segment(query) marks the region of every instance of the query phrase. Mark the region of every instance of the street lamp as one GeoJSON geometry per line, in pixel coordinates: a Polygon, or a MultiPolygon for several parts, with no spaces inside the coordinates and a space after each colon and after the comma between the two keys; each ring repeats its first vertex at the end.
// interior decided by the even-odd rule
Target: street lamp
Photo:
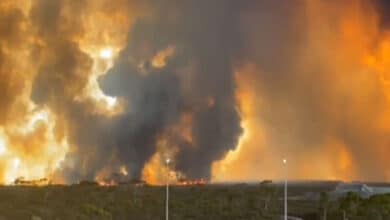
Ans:
{"type": "Polygon", "coordinates": [[[283,159],[284,173],[284,179],[285,177],[284,182],[284,220],[287,220],[287,160],[285,159],[283,159]]]}
{"type": "Polygon", "coordinates": [[[166,220],[169,220],[169,168],[170,158],[167,158],[165,161],[167,170],[166,185],[166,220]]]}

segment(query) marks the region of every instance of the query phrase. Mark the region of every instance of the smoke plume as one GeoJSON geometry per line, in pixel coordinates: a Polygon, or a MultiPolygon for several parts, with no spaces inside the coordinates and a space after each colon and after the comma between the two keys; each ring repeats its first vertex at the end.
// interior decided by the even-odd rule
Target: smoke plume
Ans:
{"type": "Polygon", "coordinates": [[[288,159],[291,178],[305,178],[389,180],[390,174],[387,164],[390,153],[390,117],[389,59],[390,53],[389,4],[385,1],[349,1],[299,0],[295,2],[256,0],[179,1],[99,0],[5,0],[0,3],[0,155],[0,183],[10,183],[20,175],[28,179],[49,177],[55,181],[69,183],[87,179],[105,182],[117,178],[123,179],[142,178],[157,184],[164,180],[167,172],[172,172],[178,177],[218,180],[244,180],[260,178],[277,178],[281,176],[280,160],[284,157],[288,159]],[[168,170],[164,161],[168,158],[173,159],[168,170]]]}

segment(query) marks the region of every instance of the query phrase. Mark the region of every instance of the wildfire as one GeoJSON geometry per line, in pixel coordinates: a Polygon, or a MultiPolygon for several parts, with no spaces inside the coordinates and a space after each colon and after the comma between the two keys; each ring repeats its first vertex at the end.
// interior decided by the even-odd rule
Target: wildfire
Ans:
{"type": "Polygon", "coordinates": [[[159,69],[165,67],[167,62],[167,59],[174,55],[175,51],[175,47],[171,46],[163,50],[158,52],[152,59],[151,64],[152,62],[152,66],[159,69]]]}
{"type": "Polygon", "coordinates": [[[116,186],[119,184],[113,180],[105,180],[107,181],[99,180],[101,181],[97,181],[97,182],[99,186],[108,187],[116,186]]]}
{"type": "MultiPolygon", "coordinates": [[[[262,66],[250,63],[239,66],[236,76],[236,92],[238,107],[242,121],[243,133],[235,150],[227,153],[224,159],[213,164],[213,180],[241,180],[257,178],[280,178],[281,166],[276,161],[288,154],[290,160],[289,172],[294,178],[343,179],[364,178],[370,175],[367,170],[383,170],[388,160],[384,155],[389,155],[388,141],[383,139],[389,131],[389,102],[382,99],[383,95],[389,99],[390,95],[389,59],[390,55],[389,33],[379,30],[378,17],[370,7],[364,7],[365,3],[357,1],[352,4],[341,3],[335,7],[326,1],[306,1],[309,20],[307,30],[307,37],[303,47],[296,51],[304,56],[291,66],[299,66],[294,81],[286,84],[290,93],[283,93],[284,89],[272,88],[272,92],[282,92],[282,98],[274,94],[268,94],[267,100],[262,100],[263,90],[270,85],[263,85],[261,81],[274,73],[262,73],[262,66]],[[378,159],[361,165],[362,161],[366,160],[362,155],[374,157],[378,159]],[[315,131],[316,138],[311,139],[310,129],[319,129],[319,134],[315,131]],[[273,116],[271,123],[262,119],[268,119],[264,112],[273,116]],[[322,24],[331,24],[336,28],[330,29],[322,24]],[[284,123],[277,124],[280,117],[284,123]],[[271,111],[263,111],[272,107],[271,111]],[[321,106],[319,111],[316,105],[321,106]],[[328,118],[325,122],[322,117],[328,118]],[[322,83],[327,86],[321,87],[322,83]],[[312,92],[316,95],[307,94],[312,92]],[[307,118],[311,119],[308,124],[307,118]],[[298,133],[304,131],[303,135],[298,133]]],[[[277,86],[284,85],[276,82],[277,86]]]]}
{"type": "Polygon", "coordinates": [[[176,177],[176,176],[175,172],[168,168],[165,164],[165,158],[164,154],[161,152],[153,155],[152,157],[145,166],[142,173],[142,177],[150,184],[155,185],[164,185],[168,180],[168,178],[171,183],[171,181],[175,181],[176,177]]]}
{"type": "Polygon", "coordinates": [[[237,70],[235,75],[237,84],[236,96],[236,100],[241,119],[241,126],[243,130],[235,149],[228,152],[222,160],[214,162],[212,169],[212,174],[213,178],[212,181],[235,180],[249,179],[258,169],[254,164],[259,164],[260,158],[265,158],[265,156],[260,154],[263,152],[264,131],[261,126],[262,122],[258,118],[256,111],[257,101],[261,98],[256,95],[256,86],[253,79],[254,75],[258,71],[254,65],[248,65],[241,69],[237,70]]]}
{"type": "Polygon", "coordinates": [[[51,184],[51,181],[46,178],[42,178],[37,180],[25,180],[25,178],[23,177],[19,177],[15,179],[14,183],[15,185],[32,186],[46,186],[51,184]]]}
{"type": "Polygon", "coordinates": [[[1,165],[6,168],[1,172],[0,181],[7,184],[11,184],[18,177],[23,176],[29,179],[39,179],[52,174],[59,168],[62,161],[63,161],[68,150],[68,145],[66,141],[66,137],[59,137],[55,135],[56,120],[49,110],[45,109],[33,109],[31,114],[27,115],[25,119],[19,122],[12,124],[5,128],[0,128],[0,157],[2,161],[1,165]]]}
{"type": "Polygon", "coordinates": [[[103,75],[113,66],[113,62],[119,49],[115,49],[111,47],[104,47],[100,49],[94,47],[86,46],[82,49],[87,53],[88,53],[93,60],[92,72],[89,76],[89,81],[87,86],[84,88],[84,94],[76,98],[81,101],[90,99],[94,101],[96,105],[96,113],[105,115],[109,116],[113,116],[119,114],[123,111],[123,106],[117,97],[113,97],[106,94],[102,91],[98,82],[98,78],[103,75]]]}
{"type": "Polygon", "coordinates": [[[0,133],[0,156],[4,154],[7,150],[6,145],[4,134],[1,132],[0,133]]]}
{"type": "Polygon", "coordinates": [[[200,180],[179,180],[178,182],[174,183],[174,185],[179,186],[202,186],[207,184],[207,181],[203,179],[198,179],[200,180]]]}
{"type": "Polygon", "coordinates": [[[390,73],[389,75],[390,67],[390,33],[387,33],[379,45],[376,53],[366,55],[365,63],[377,73],[380,81],[382,85],[383,91],[386,95],[389,100],[390,100],[390,73]]]}
{"type": "Polygon", "coordinates": [[[119,170],[120,174],[122,174],[124,176],[128,176],[128,172],[126,166],[121,166],[120,168],[120,172],[119,170]]]}
{"type": "MultiPolygon", "coordinates": [[[[123,153],[140,152],[142,148],[123,149],[119,146],[134,134],[138,139],[132,143],[141,146],[142,138],[158,138],[155,152],[144,152],[147,163],[137,167],[143,167],[142,177],[152,184],[160,185],[168,182],[180,186],[205,185],[205,180],[183,180],[181,170],[190,170],[175,164],[175,158],[186,153],[181,147],[193,147],[202,156],[209,153],[207,159],[223,158],[212,165],[212,180],[246,180],[256,178],[279,178],[281,174],[280,160],[286,153],[290,162],[289,173],[296,178],[337,178],[341,179],[362,178],[390,178],[388,137],[390,132],[390,30],[381,26],[381,15],[370,1],[345,1],[307,0],[295,5],[286,13],[270,13],[259,17],[255,7],[239,7],[240,20],[236,22],[234,16],[228,19],[233,25],[219,25],[208,36],[198,32],[199,26],[187,33],[188,27],[179,30],[179,38],[159,28],[180,17],[182,13],[173,13],[166,22],[159,23],[149,9],[149,4],[134,5],[133,1],[117,1],[99,0],[86,4],[71,4],[54,1],[2,0],[0,4],[0,167],[0,184],[42,185],[47,179],[67,181],[61,175],[66,159],[73,164],[81,164],[86,173],[93,170],[95,180],[102,186],[111,186],[132,177],[133,170],[126,166],[136,161],[120,161],[116,155],[106,164],[95,166],[102,150],[94,146],[99,140],[108,149],[112,147],[123,153]],[[116,64],[133,69],[142,76],[135,75],[130,77],[135,86],[123,93],[133,97],[115,97],[105,93],[99,84],[99,78],[110,72],[116,64]],[[235,128],[239,122],[243,130],[235,149],[227,148],[204,149],[197,142],[203,142],[203,132],[199,132],[205,118],[218,126],[208,126],[213,131],[236,138],[237,130],[231,132],[223,126],[224,121],[234,121],[235,128]],[[91,134],[93,140],[83,140],[85,127],[73,124],[79,113],[104,120],[96,122],[98,138],[91,134]],[[218,43],[213,41],[221,36],[228,36],[231,31],[241,36],[228,38],[222,44],[230,48],[209,52],[200,46],[218,43]],[[265,17],[284,25],[270,25],[269,33],[250,27],[265,17]],[[239,113],[240,123],[236,116],[219,118],[200,114],[204,110],[224,116],[224,112],[235,107],[239,113]],[[87,159],[77,154],[78,144],[91,147],[91,156],[87,159]],[[139,108],[153,105],[156,100],[169,105],[161,110],[139,108]],[[170,73],[156,77],[147,76],[150,71],[159,74],[165,67],[170,67],[170,73]],[[150,42],[154,31],[160,31],[162,37],[155,42],[150,42]],[[287,33],[288,29],[294,29],[294,34],[284,39],[281,33],[287,33]],[[111,130],[120,129],[125,122],[126,130],[110,135],[111,130]],[[124,109],[134,102],[136,113],[124,109]],[[277,14],[291,16],[291,21],[286,22],[277,14]],[[168,165],[164,162],[168,156],[174,162],[168,165]],[[206,70],[216,71],[215,75],[206,74],[206,70]],[[47,8],[54,13],[41,14],[47,8]],[[225,86],[217,87],[216,82],[223,82],[225,86]],[[129,113],[124,120],[117,116],[129,113]],[[175,91],[176,97],[165,97],[175,91]],[[160,123],[148,123],[156,118],[160,123]],[[365,157],[377,159],[368,162],[365,157]],[[381,170],[374,175],[370,174],[375,170],[381,170]],[[221,59],[209,60],[212,56],[221,59]],[[233,94],[236,106],[231,101],[233,94]],[[137,27],[131,26],[137,20],[137,27]],[[220,51],[227,53],[220,57],[220,51]]],[[[230,7],[222,7],[221,15],[230,7]]],[[[219,144],[227,141],[214,140],[219,144]]]]}
{"type": "Polygon", "coordinates": [[[127,38],[128,27],[132,25],[133,19],[127,12],[125,8],[116,7],[113,3],[113,10],[107,10],[107,3],[104,1],[96,1],[96,4],[89,4],[90,13],[87,16],[83,17],[83,25],[86,30],[85,34],[77,41],[82,51],[89,55],[93,62],[91,73],[88,74],[89,78],[88,84],[84,89],[83,94],[76,98],[81,101],[93,101],[96,108],[94,109],[95,113],[111,117],[123,113],[123,100],[108,95],[103,92],[98,82],[98,78],[106,74],[109,69],[112,68],[120,50],[125,46],[127,38]]]}
{"type": "Polygon", "coordinates": [[[113,56],[113,52],[111,48],[103,48],[105,49],[101,49],[99,54],[100,58],[107,60],[113,59],[112,58],[113,56]]]}

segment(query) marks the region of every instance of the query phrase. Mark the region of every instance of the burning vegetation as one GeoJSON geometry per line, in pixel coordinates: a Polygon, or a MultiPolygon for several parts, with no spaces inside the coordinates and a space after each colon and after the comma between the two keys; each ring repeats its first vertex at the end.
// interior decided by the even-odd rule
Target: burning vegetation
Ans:
{"type": "Polygon", "coordinates": [[[21,186],[46,186],[51,184],[51,182],[50,180],[46,178],[42,178],[37,180],[27,180],[23,177],[18,177],[18,178],[14,180],[14,185],[21,186]]]}

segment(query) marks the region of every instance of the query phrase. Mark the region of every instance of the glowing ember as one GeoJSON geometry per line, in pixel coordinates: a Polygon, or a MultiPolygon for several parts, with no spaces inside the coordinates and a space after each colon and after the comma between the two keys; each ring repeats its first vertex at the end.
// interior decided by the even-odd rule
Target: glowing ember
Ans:
{"type": "Polygon", "coordinates": [[[201,179],[197,180],[179,180],[178,182],[174,183],[174,185],[181,186],[202,186],[207,184],[207,183],[204,179],[201,179]]]}
{"type": "Polygon", "coordinates": [[[15,179],[14,182],[15,185],[34,186],[46,186],[50,184],[50,182],[47,178],[43,178],[36,180],[25,180],[25,178],[23,177],[19,177],[15,179]]]}

